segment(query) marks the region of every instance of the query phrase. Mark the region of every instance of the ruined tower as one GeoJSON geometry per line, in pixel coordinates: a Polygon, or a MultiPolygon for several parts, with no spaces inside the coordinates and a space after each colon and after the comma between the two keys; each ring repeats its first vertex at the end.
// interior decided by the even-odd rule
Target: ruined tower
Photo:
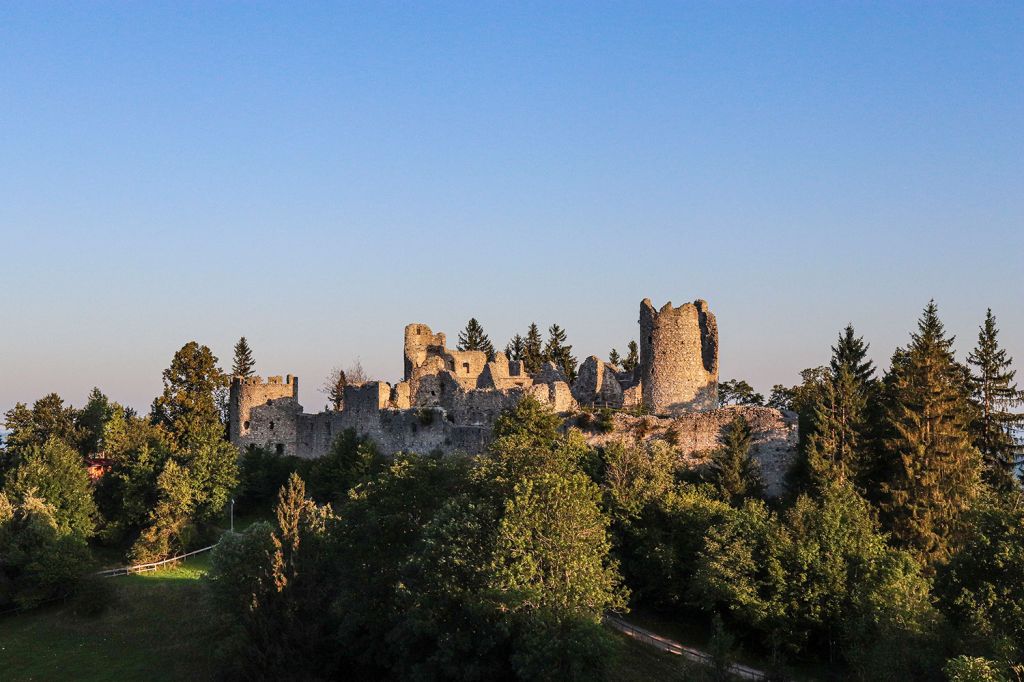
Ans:
{"type": "Polygon", "coordinates": [[[228,412],[229,439],[236,443],[241,436],[248,435],[250,427],[250,415],[252,408],[283,398],[298,401],[298,378],[288,374],[284,380],[279,376],[268,377],[266,383],[259,376],[247,377],[236,376],[232,378],[230,386],[228,412]]]}
{"type": "Polygon", "coordinates": [[[413,379],[413,370],[421,366],[431,357],[438,357],[443,358],[445,351],[445,345],[446,339],[445,334],[441,333],[434,334],[428,325],[418,323],[406,325],[404,335],[404,377],[406,381],[413,379]]]}
{"type": "Polygon", "coordinates": [[[718,333],[716,320],[705,300],[699,300],[673,308],[670,301],[657,311],[648,299],[643,299],[640,308],[640,373],[643,406],[652,413],[662,415],[677,415],[690,411],[714,409],[717,405],[718,367],[718,333]]]}

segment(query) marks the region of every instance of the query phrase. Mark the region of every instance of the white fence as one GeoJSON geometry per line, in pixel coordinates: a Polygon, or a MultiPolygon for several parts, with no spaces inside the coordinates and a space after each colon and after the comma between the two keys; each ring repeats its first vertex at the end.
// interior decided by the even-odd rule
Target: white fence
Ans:
{"type": "Polygon", "coordinates": [[[99,577],[112,577],[153,571],[163,566],[177,562],[198,554],[209,551],[217,545],[215,544],[160,561],[121,567],[99,571],[94,574],[99,577]]]}

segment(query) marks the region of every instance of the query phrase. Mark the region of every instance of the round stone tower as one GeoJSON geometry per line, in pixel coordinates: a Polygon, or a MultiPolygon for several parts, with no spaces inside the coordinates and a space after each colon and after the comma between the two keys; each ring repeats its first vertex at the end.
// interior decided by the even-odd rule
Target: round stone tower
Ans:
{"type": "Polygon", "coordinates": [[[699,300],[673,308],[670,301],[657,311],[648,299],[643,299],[640,308],[640,374],[643,406],[652,413],[662,415],[676,415],[686,412],[717,408],[718,364],[718,333],[716,320],[705,300],[699,300]]]}

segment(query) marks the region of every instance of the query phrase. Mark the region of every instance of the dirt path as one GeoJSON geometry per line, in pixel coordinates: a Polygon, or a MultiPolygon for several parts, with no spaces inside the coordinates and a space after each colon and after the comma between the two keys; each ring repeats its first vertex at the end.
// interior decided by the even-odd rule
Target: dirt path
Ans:
{"type": "MultiPolygon", "coordinates": [[[[606,616],[605,620],[612,627],[637,640],[654,647],[664,652],[682,656],[691,661],[705,665],[712,665],[712,658],[709,654],[694,648],[685,646],[671,639],[659,635],[646,629],[635,626],[615,616],[606,616]]],[[[740,679],[751,680],[767,680],[768,676],[765,672],[737,663],[730,666],[729,672],[740,679]]]]}

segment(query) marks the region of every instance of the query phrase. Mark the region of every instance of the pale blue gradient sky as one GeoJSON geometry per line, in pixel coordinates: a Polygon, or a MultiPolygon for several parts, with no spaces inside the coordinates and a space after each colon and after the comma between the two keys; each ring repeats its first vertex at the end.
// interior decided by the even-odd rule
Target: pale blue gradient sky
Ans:
{"type": "Polygon", "coordinates": [[[799,369],[825,362],[837,330],[851,320],[883,363],[933,296],[963,356],[988,305],[999,317],[1006,347],[1024,363],[1024,39],[1024,3],[586,3],[345,4],[12,2],[0,7],[0,410],[55,390],[77,405],[93,385],[142,410],[148,406],[174,351],[191,338],[210,345],[227,365],[237,336],[249,336],[261,374],[297,373],[307,410],[323,407],[316,388],[332,366],[359,358],[375,376],[399,377],[403,324],[420,320],[453,336],[475,314],[499,346],[531,321],[563,324],[581,359],[634,338],[639,301],[708,299],[720,322],[722,377],[745,377],[766,392],[774,382],[795,383],[799,369]]]}

